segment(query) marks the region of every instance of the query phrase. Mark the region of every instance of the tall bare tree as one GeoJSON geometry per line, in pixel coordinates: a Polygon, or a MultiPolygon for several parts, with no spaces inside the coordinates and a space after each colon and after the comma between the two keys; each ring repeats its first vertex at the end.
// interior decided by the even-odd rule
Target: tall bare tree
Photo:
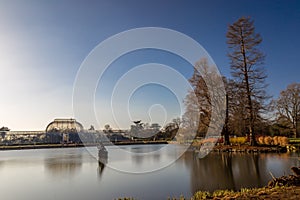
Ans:
{"type": "Polygon", "coordinates": [[[211,115],[211,101],[209,93],[208,88],[202,74],[200,74],[200,67],[204,69],[204,73],[208,73],[208,66],[207,59],[202,59],[197,62],[194,71],[193,75],[189,81],[193,87],[193,90],[187,95],[185,99],[186,111],[185,116],[184,114],[185,121],[190,127],[197,131],[197,135],[203,137],[206,133],[209,126],[211,115]]]}
{"type": "Polygon", "coordinates": [[[261,110],[263,107],[263,103],[267,96],[265,90],[266,85],[265,83],[266,75],[263,67],[264,55],[258,48],[259,44],[263,41],[262,40],[261,36],[255,32],[254,22],[250,18],[242,17],[228,27],[227,38],[227,43],[229,47],[230,51],[228,55],[231,61],[230,63],[232,76],[234,77],[239,84],[239,91],[242,95],[242,100],[246,103],[245,107],[247,112],[246,111],[245,115],[248,121],[248,128],[250,139],[251,145],[256,145],[254,126],[255,116],[254,110],[256,109],[261,110]],[[259,105],[258,107],[257,102],[259,105]]]}
{"type": "Polygon", "coordinates": [[[225,115],[225,90],[223,80],[221,76],[217,72],[215,66],[210,64],[206,58],[202,58],[196,63],[194,73],[192,77],[189,81],[193,87],[193,89],[187,96],[185,100],[186,108],[186,112],[184,116],[184,121],[188,121],[191,127],[194,127],[194,130],[197,130],[197,134],[200,136],[204,136],[208,137],[213,136],[218,136],[222,129],[224,123],[225,115]]]}
{"type": "Polygon", "coordinates": [[[283,125],[291,128],[295,137],[300,137],[300,134],[298,129],[300,117],[300,84],[298,83],[293,83],[289,85],[288,85],[286,90],[282,91],[281,92],[279,97],[275,102],[275,107],[277,111],[277,121],[281,124],[283,125]]]}
{"type": "Polygon", "coordinates": [[[242,135],[242,133],[245,133],[245,129],[247,122],[247,120],[243,113],[247,112],[247,111],[244,105],[246,104],[244,96],[243,98],[243,94],[239,89],[240,85],[233,80],[229,79],[228,78],[226,86],[226,90],[228,98],[228,110],[229,114],[228,119],[228,128],[230,133],[236,135],[242,135]]]}
{"type": "MultiPolygon", "coordinates": [[[[227,79],[226,82],[226,90],[228,98],[228,131],[232,134],[237,135],[241,135],[241,136],[247,133],[249,125],[249,120],[247,114],[246,115],[244,114],[248,112],[247,105],[247,100],[245,97],[244,92],[239,88],[242,87],[240,83],[233,81],[235,80],[227,79]]],[[[262,133],[262,126],[265,122],[263,118],[260,116],[260,112],[258,111],[262,108],[261,107],[260,103],[259,103],[254,100],[253,101],[253,111],[254,123],[256,131],[256,133],[261,132],[259,133],[264,134],[266,133],[262,133]]]]}

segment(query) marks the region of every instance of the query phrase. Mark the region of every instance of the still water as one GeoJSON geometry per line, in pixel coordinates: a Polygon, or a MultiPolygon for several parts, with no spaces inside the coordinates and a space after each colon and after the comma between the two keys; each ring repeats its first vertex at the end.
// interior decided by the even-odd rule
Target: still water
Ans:
{"type": "MultiPolygon", "coordinates": [[[[187,197],[189,197],[198,190],[204,190],[211,191],[224,188],[237,190],[243,187],[257,187],[266,185],[268,181],[272,179],[271,174],[278,176],[290,174],[290,166],[300,166],[300,161],[297,154],[242,154],[212,153],[200,160],[193,152],[188,151],[173,163],[167,167],[152,172],[136,174],[123,172],[107,166],[99,166],[98,162],[89,152],[96,152],[96,148],[90,146],[88,151],[84,148],[46,149],[14,151],[0,151],[0,199],[7,200],[51,200],[55,199],[70,200],[103,200],[116,199],[120,197],[133,197],[136,199],[166,199],[169,197],[178,197],[182,194],[187,197]]],[[[173,155],[166,151],[155,154],[151,158],[133,155],[125,158],[118,158],[118,161],[108,158],[108,165],[112,162],[116,162],[120,169],[124,166],[138,169],[145,166],[155,163],[159,163],[169,159],[173,155]]],[[[144,152],[145,148],[155,150],[162,147],[164,145],[135,145],[123,147],[129,151],[140,152],[144,152]]],[[[108,147],[109,157],[117,156],[119,147],[112,146],[108,147]]]]}

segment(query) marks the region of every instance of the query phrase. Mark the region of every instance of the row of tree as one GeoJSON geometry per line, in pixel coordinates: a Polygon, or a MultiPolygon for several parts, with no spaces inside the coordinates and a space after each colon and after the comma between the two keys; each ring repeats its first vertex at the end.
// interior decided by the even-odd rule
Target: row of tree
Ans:
{"type": "MultiPolygon", "coordinates": [[[[182,126],[186,128],[194,126],[197,126],[197,134],[201,136],[205,135],[211,125],[211,121],[217,120],[212,118],[212,111],[216,105],[214,101],[217,92],[220,98],[225,95],[226,106],[225,123],[223,130],[225,137],[225,141],[229,143],[229,134],[236,135],[249,135],[251,145],[256,145],[256,135],[266,135],[293,134],[294,137],[300,137],[298,128],[298,124],[300,119],[300,84],[294,83],[288,86],[286,90],[282,91],[278,99],[271,100],[271,98],[266,91],[267,86],[266,81],[267,76],[265,71],[264,64],[265,54],[258,48],[262,41],[261,35],[255,32],[254,22],[248,17],[242,17],[232,24],[228,26],[227,38],[227,42],[229,50],[228,56],[230,60],[231,73],[232,77],[228,78],[223,77],[225,93],[219,92],[207,82],[207,77],[213,77],[211,74],[216,74],[216,71],[208,69],[215,69],[208,62],[206,57],[197,62],[194,68],[194,73],[190,80],[193,89],[187,96],[185,100],[186,111],[182,119],[182,126]],[[199,117],[197,121],[194,116],[199,117]]],[[[212,78],[208,81],[216,81],[212,78]]],[[[220,111],[219,115],[224,115],[220,111]]]]}

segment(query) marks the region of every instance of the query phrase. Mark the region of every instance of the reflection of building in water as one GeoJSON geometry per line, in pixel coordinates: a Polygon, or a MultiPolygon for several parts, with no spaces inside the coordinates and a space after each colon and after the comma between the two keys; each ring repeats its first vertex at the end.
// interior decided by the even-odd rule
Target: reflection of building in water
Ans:
{"type": "Polygon", "coordinates": [[[65,177],[66,176],[70,176],[77,173],[81,168],[82,166],[82,155],[63,155],[65,156],[61,156],[53,157],[45,159],[44,164],[45,162],[45,169],[48,170],[46,171],[52,175],[65,177]]]}

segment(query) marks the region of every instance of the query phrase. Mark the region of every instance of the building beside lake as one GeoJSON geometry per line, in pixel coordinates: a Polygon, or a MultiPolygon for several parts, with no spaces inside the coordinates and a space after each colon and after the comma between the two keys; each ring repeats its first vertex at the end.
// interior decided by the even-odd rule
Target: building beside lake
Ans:
{"type": "Polygon", "coordinates": [[[56,119],[48,124],[46,128],[46,132],[58,132],[56,131],[63,132],[81,132],[85,129],[84,128],[81,123],[77,122],[75,119],[69,118],[71,119],[56,119]]]}
{"type": "Polygon", "coordinates": [[[7,131],[1,131],[0,140],[1,143],[8,144],[26,144],[41,143],[45,138],[45,133],[47,133],[43,130],[39,131],[13,131],[9,130],[7,131]]]}
{"type": "Polygon", "coordinates": [[[64,118],[62,119],[55,119],[47,125],[45,130],[35,131],[12,131],[6,127],[2,127],[0,130],[1,135],[0,136],[0,142],[8,145],[13,144],[29,144],[50,143],[63,143],[61,142],[70,143],[68,142],[75,143],[80,143],[80,137],[77,133],[84,132],[84,128],[81,123],[77,122],[74,118],[64,118]]]}
{"type": "Polygon", "coordinates": [[[178,128],[177,126],[172,126],[168,125],[163,129],[161,129],[160,125],[156,123],[149,125],[141,123],[141,121],[136,121],[134,125],[131,126],[131,129],[127,130],[114,129],[114,130],[107,125],[103,130],[97,130],[91,125],[90,129],[85,129],[83,125],[74,118],[57,118],[52,121],[48,124],[44,130],[36,131],[13,131],[6,127],[2,127],[0,130],[0,145],[4,145],[43,144],[83,144],[81,143],[90,144],[94,144],[100,142],[107,142],[109,141],[115,143],[119,142],[144,141],[169,140],[172,140],[177,132],[178,128]]]}
{"type": "Polygon", "coordinates": [[[59,143],[64,143],[68,144],[70,143],[74,144],[87,143],[94,143],[98,141],[102,131],[92,130],[85,130],[82,124],[74,119],[72,118],[66,118],[60,119],[62,118],[58,119],[55,119],[47,125],[45,132],[46,132],[46,140],[50,143],[58,144],[59,143]]]}

